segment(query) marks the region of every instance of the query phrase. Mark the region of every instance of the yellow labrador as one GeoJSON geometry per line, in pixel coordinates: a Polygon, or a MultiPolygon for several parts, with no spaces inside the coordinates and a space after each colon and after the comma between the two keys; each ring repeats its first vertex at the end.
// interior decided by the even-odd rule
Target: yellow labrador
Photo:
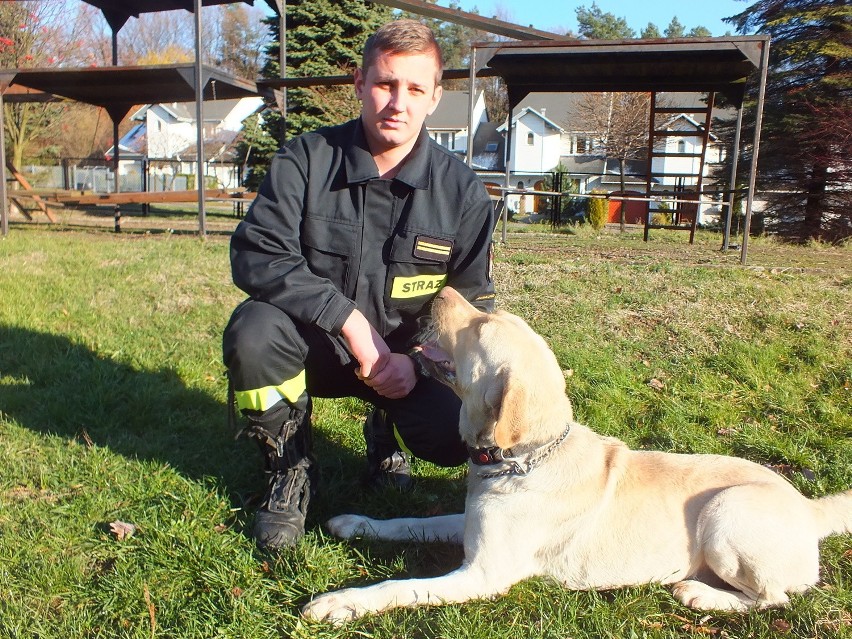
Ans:
{"type": "Polygon", "coordinates": [[[517,317],[505,312],[481,314],[449,287],[434,300],[433,317],[442,352],[426,345],[423,353],[434,358],[433,373],[452,386],[462,400],[460,431],[472,454],[465,514],[379,521],[358,515],[341,515],[328,521],[329,531],[342,538],[365,537],[392,540],[463,542],[465,558],[462,567],[442,577],[385,581],[372,586],[346,589],[318,596],[302,609],[306,618],[338,622],[401,606],[435,605],[498,596],[520,581],[535,576],[553,578],[569,589],[604,589],[655,582],[672,584],[673,595],[685,605],[699,609],[741,610],[787,604],[789,593],[802,592],[819,580],[818,540],[833,533],[852,533],[852,490],[815,500],[808,500],[774,472],[750,461],[717,455],[689,455],[630,450],[621,440],[600,436],[573,420],[562,372],[546,342],[517,317]]]}

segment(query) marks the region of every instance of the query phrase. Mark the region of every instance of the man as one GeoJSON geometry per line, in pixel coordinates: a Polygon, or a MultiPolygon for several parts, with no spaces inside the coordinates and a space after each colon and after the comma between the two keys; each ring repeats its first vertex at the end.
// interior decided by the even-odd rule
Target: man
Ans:
{"type": "Polygon", "coordinates": [[[238,406],[247,418],[246,434],[260,442],[269,475],[269,489],[256,516],[253,534],[261,549],[293,545],[304,533],[305,513],[317,481],[310,436],[311,397],[356,396],[378,407],[364,424],[371,478],[405,484],[409,468],[399,441],[414,455],[443,466],[460,465],[467,456],[457,431],[459,400],[445,386],[417,374],[414,361],[406,354],[428,314],[431,298],[448,283],[485,311],[494,305],[489,255],[493,225],[492,205],[481,182],[470,169],[428,138],[423,122],[441,100],[441,51],[430,29],[414,20],[398,20],[379,29],[366,43],[361,68],[354,73],[355,92],[362,105],[359,119],[300,136],[288,142],[277,154],[249,212],[230,242],[233,281],[250,296],[234,312],[223,337],[223,352],[238,406]]]}

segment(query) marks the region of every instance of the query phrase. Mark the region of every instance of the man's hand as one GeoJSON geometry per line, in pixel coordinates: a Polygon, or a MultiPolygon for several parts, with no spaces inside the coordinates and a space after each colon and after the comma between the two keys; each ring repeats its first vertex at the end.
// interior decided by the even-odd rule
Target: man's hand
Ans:
{"type": "Polygon", "coordinates": [[[358,374],[359,378],[367,379],[372,377],[384,368],[391,351],[383,339],[359,310],[354,309],[341,329],[341,333],[346,341],[353,355],[359,364],[358,374]]]}
{"type": "Polygon", "coordinates": [[[374,389],[378,394],[391,399],[397,399],[407,396],[416,385],[417,379],[413,361],[407,355],[398,353],[390,353],[384,367],[369,378],[363,376],[359,374],[359,378],[368,386],[374,389]]]}
{"type": "Polygon", "coordinates": [[[417,381],[413,363],[406,354],[392,353],[383,339],[370,324],[360,311],[354,309],[340,331],[359,365],[356,373],[359,379],[382,396],[394,399],[405,397],[414,387],[417,381]]]}

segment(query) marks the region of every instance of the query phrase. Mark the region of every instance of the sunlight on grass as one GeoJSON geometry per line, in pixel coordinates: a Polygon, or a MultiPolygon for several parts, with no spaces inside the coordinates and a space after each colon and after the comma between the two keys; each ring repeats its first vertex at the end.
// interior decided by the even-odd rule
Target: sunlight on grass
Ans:
{"type": "MultiPolygon", "coordinates": [[[[495,601],[378,614],[341,629],[300,622],[297,610],[316,592],[389,578],[440,574],[460,565],[461,551],[450,546],[341,542],[325,534],[320,523],[333,514],[355,510],[376,516],[437,514],[458,511],[464,503],[464,469],[442,469],[417,460],[413,465],[419,488],[409,495],[366,493],[361,483],[365,450],[360,428],[368,406],[356,400],[316,400],[314,424],[324,486],[308,517],[308,534],[297,548],[274,554],[258,553],[245,532],[264,486],[258,452],[227,428],[220,332],[242,294],[231,285],[226,234],[202,241],[190,234],[45,230],[22,225],[0,242],[0,557],[0,637],[219,637],[532,638],[729,636],[763,638],[852,636],[852,538],[843,535],[823,542],[822,583],[784,609],[735,614],[698,614],[675,603],[665,588],[653,585],[608,592],[569,592],[538,579],[519,584],[495,601]],[[134,524],[135,534],[120,541],[109,527],[115,520],[134,524]]],[[[702,231],[690,247],[685,234],[654,231],[646,244],[637,230],[624,234],[579,227],[555,234],[539,224],[511,230],[507,243],[495,246],[498,306],[523,316],[549,342],[560,362],[578,419],[637,448],[740,455],[775,468],[809,496],[852,487],[852,254],[849,247],[791,246],[756,237],[747,268],[740,267],[738,253],[721,254],[719,236],[702,231]]]]}

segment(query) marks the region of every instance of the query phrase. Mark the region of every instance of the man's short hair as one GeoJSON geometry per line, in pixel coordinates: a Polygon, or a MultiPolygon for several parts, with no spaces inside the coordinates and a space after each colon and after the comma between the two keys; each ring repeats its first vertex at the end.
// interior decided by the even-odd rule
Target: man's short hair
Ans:
{"type": "Polygon", "coordinates": [[[380,52],[388,54],[420,54],[431,55],[436,61],[437,69],[435,83],[440,84],[443,68],[442,52],[431,28],[420,22],[410,19],[399,19],[386,24],[380,28],[366,40],[362,60],[362,70],[365,74],[369,68],[375,61],[380,52]]]}

